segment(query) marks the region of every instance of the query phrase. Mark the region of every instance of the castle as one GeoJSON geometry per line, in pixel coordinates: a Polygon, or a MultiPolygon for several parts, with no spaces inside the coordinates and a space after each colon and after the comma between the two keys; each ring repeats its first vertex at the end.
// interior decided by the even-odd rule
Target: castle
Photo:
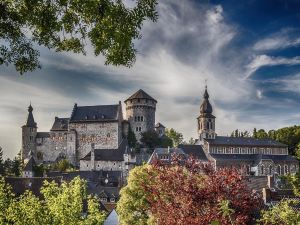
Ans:
{"type": "Polygon", "coordinates": [[[127,137],[130,126],[139,142],[142,132],[157,129],[159,133],[164,132],[164,127],[159,126],[155,127],[155,114],[157,101],[141,89],[139,90],[124,101],[126,108],[126,118],[123,118],[122,102],[113,105],[79,106],[75,103],[70,118],[63,118],[55,117],[52,127],[49,132],[38,132],[38,128],[33,115],[33,108],[30,103],[28,110],[28,115],[26,123],[22,128],[22,144],[21,155],[23,160],[32,156],[37,163],[52,163],[66,157],[73,165],[80,166],[80,170],[124,170],[125,162],[137,160],[131,156],[127,141],[127,137]]]}

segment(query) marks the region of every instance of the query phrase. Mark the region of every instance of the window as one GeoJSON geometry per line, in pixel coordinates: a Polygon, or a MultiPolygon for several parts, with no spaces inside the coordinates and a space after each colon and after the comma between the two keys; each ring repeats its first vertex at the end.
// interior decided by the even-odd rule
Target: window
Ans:
{"type": "Polygon", "coordinates": [[[141,121],[144,121],[144,117],[142,115],[141,117],[141,121]]]}
{"type": "Polygon", "coordinates": [[[139,127],[136,127],[136,132],[140,131],[139,130],[139,127]]]}
{"type": "Polygon", "coordinates": [[[142,130],[140,126],[139,129],[140,132],[142,130]]]}
{"type": "Polygon", "coordinates": [[[288,174],[288,165],[284,165],[284,173],[285,175],[288,174]]]}
{"type": "Polygon", "coordinates": [[[110,133],[109,134],[108,132],[107,137],[110,138],[110,133]]]}
{"type": "Polygon", "coordinates": [[[247,165],[246,167],[246,171],[247,175],[250,175],[251,169],[250,165],[247,165]]]}
{"type": "Polygon", "coordinates": [[[273,169],[272,165],[269,165],[269,175],[272,175],[273,173],[273,169]]]}
{"type": "Polygon", "coordinates": [[[101,202],[107,202],[107,198],[103,197],[99,200],[101,200],[101,202]]]}
{"type": "Polygon", "coordinates": [[[278,165],[276,171],[278,175],[281,175],[281,167],[282,166],[278,165]]]}
{"type": "Polygon", "coordinates": [[[115,202],[115,198],[110,198],[110,202],[115,202]]]}
{"type": "Polygon", "coordinates": [[[264,173],[264,166],[262,164],[260,169],[262,169],[260,171],[262,176],[264,173]]]}
{"type": "Polygon", "coordinates": [[[140,103],[140,99],[138,99],[138,103],[140,103]]]}
{"type": "Polygon", "coordinates": [[[30,136],[30,141],[33,141],[33,136],[30,136]]]}
{"type": "Polygon", "coordinates": [[[138,118],[138,123],[140,120],[140,116],[136,117],[138,118]]]}

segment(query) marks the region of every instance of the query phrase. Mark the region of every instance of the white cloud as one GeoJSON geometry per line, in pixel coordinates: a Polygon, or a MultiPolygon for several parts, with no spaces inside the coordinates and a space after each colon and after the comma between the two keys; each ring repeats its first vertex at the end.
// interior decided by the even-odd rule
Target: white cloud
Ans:
{"type": "Polygon", "coordinates": [[[265,55],[258,55],[253,58],[253,59],[246,67],[247,71],[246,74],[245,79],[249,78],[252,74],[260,68],[264,66],[284,65],[295,65],[300,64],[300,56],[297,56],[292,58],[276,57],[265,55]]]}
{"type": "Polygon", "coordinates": [[[262,90],[257,90],[256,93],[258,99],[262,99],[263,98],[263,94],[262,90]]]}

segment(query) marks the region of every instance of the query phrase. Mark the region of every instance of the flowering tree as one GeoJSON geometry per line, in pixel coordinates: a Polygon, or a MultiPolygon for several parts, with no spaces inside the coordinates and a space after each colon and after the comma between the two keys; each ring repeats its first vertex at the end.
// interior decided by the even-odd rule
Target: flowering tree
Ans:
{"type": "Polygon", "coordinates": [[[158,224],[166,224],[170,225],[183,224],[209,224],[214,221],[218,221],[222,224],[245,224],[251,221],[253,217],[253,212],[259,210],[261,203],[261,199],[253,194],[247,187],[246,180],[236,169],[225,168],[216,170],[209,164],[204,164],[191,158],[183,163],[179,160],[175,160],[171,165],[161,165],[158,163],[153,166],[155,173],[155,178],[156,182],[150,186],[145,185],[145,190],[150,193],[151,198],[148,199],[150,206],[150,212],[157,221],[158,224]]]}

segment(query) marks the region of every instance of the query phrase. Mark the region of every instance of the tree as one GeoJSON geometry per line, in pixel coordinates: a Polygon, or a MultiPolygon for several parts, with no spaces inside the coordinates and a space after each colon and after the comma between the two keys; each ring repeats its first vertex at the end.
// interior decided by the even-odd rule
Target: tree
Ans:
{"type": "Polygon", "coordinates": [[[32,225],[49,224],[55,225],[66,224],[75,225],[80,224],[82,225],[103,224],[106,215],[99,208],[99,199],[92,196],[87,196],[86,191],[86,182],[78,177],[68,183],[64,182],[60,185],[54,182],[45,182],[41,190],[43,200],[41,200],[35,196],[29,191],[18,197],[14,196],[11,191],[11,187],[5,183],[3,178],[0,178],[0,224],[32,225]],[[88,208],[85,216],[84,217],[83,204],[87,202],[88,208]]]}
{"type": "Polygon", "coordinates": [[[164,135],[164,137],[163,135],[160,139],[160,142],[159,147],[165,148],[170,147],[174,146],[173,145],[173,141],[168,137],[164,135]]]}
{"type": "Polygon", "coordinates": [[[137,141],[135,134],[132,130],[131,126],[129,124],[128,136],[127,138],[129,147],[134,148],[132,147],[136,147],[137,141]]]}
{"type": "MultiPolygon", "coordinates": [[[[157,224],[192,224],[209,224],[213,221],[218,221],[222,224],[231,224],[231,220],[238,224],[248,224],[254,217],[254,212],[260,209],[262,202],[258,196],[255,197],[248,188],[246,183],[247,179],[239,174],[238,170],[226,168],[215,170],[212,165],[207,164],[203,164],[194,159],[190,158],[183,164],[182,160],[173,161],[171,166],[165,166],[157,164],[152,168],[156,183],[149,185],[144,185],[146,192],[149,193],[150,212],[156,220],[157,224]],[[224,202],[229,206],[228,210],[225,212],[224,202]],[[228,212],[232,212],[229,217],[228,212]]],[[[150,181],[154,178],[150,176],[150,181]]]]}
{"type": "Polygon", "coordinates": [[[274,206],[269,210],[263,210],[261,213],[261,219],[258,221],[262,224],[283,225],[294,225],[299,224],[300,218],[300,212],[297,210],[293,209],[293,206],[296,206],[300,204],[300,200],[283,200],[278,203],[278,204],[274,206]]]}
{"type": "Polygon", "coordinates": [[[188,144],[193,145],[195,144],[196,140],[192,137],[191,137],[188,142],[188,144]]]}
{"type": "Polygon", "coordinates": [[[1,175],[4,176],[5,172],[4,168],[3,153],[2,147],[0,147],[0,177],[1,175]]]}
{"type": "Polygon", "coordinates": [[[298,143],[295,150],[295,155],[299,161],[300,159],[300,143],[298,143]]]}
{"type": "Polygon", "coordinates": [[[11,172],[14,176],[19,177],[22,173],[22,166],[21,159],[17,157],[16,156],[12,162],[11,172]]]}
{"type": "Polygon", "coordinates": [[[158,225],[205,224],[209,224],[214,221],[218,221],[222,224],[231,224],[231,220],[238,224],[246,224],[254,219],[254,213],[259,210],[262,203],[260,197],[253,194],[247,187],[246,178],[240,175],[237,170],[225,168],[216,170],[209,164],[203,164],[196,160],[191,158],[184,162],[178,158],[173,160],[171,165],[162,165],[158,162],[153,165],[148,165],[140,168],[132,174],[129,175],[128,185],[121,190],[121,197],[117,208],[120,216],[121,224],[150,224],[150,222],[158,225]]]}
{"type": "Polygon", "coordinates": [[[74,168],[70,162],[66,159],[61,159],[61,160],[52,165],[52,170],[63,172],[73,170],[74,168]]]}
{"type": "Polygon", "coordinates": [[[100,54],[104,55],[106,59],[106,64],[131,66],[135,60],[136,48],[135,50],[133,40],[141,38],[141,30],[144,20],[156,21],[158,16],[156,9],[157,0],[135,0],[135,7],[126,7],[122,1],[106,0],[96,0],[92,1],[80,0],[64,0],[66,1],[56,0],[51,1],[45,0],[39,0],[35,1],[21,0],[16,1],[6,0],[0,2],[0,41],[5,44],[0,45],[0,64],[8,65],[12,63],[21,74],[28,71],[32,71],[40,67],[39,59],[39,52],[34,47],[35,44],[59,51],[71,51],[75,53],[81,53],[85,54],[85,46],[87,41],[91,43],[96,57],[100,54]]]}
{"type": "Polygon", "coordinates": [[[12,175],[12,162],[8,157],[4,162],[4,167],[5,175],[7,176],[12,175]]]}
{"type": "Polygon", "coordinates": [[[145,164],[146,165],[136,167],[130,171],[127,185],[121,189],[120,195],[120,199],[117,204],[117,212],[119,216],[120,221],[120,225],[149,225],[152,217],[148,214],[150,205],[147,199],[149,194],[143,189],[143,185],[148,184],[146,185],[151,185],[154,180],[149,178],[153,176],[152,171],[152,166],[145,164]]]}
{"type": "Polygon", "coordinates": [[[148,131],[141,133],[141,142],[147,147],[151,149],[155,149],[153,148],[160,146],[160,140],[159,136],[156,131],[152,130],[151,130],[149,131],[148,131]]]}
{"type": "Polygon", "coordinates": [[[173,144],[172,148],[173,147],[179,147],[177,146],[183,142],[183,135],[180,133],[176,131],[174,130],[176,129],[170,128],[172,129],[167,129],[166,132],[166,136],[170,138],[172,140],[173,144]]]}
{"type": "Polygon", "coordinates": [[[254,127],[252,137],[255,138],[257,138],[257,129],[255,128],[254,127]]]}

